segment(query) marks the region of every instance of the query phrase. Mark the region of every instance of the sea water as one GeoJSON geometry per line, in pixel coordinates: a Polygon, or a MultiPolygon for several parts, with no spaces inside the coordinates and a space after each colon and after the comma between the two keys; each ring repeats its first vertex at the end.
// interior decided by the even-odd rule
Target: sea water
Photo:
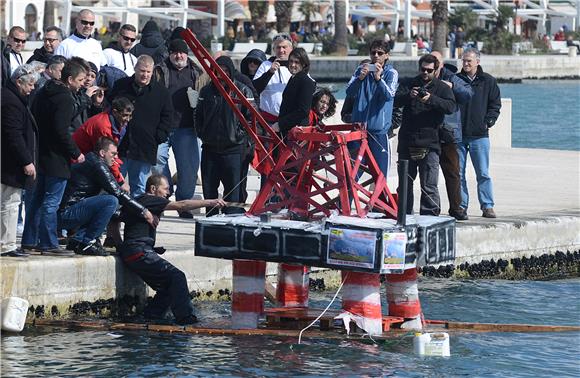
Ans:
{"type": "MultiPolygon", "coordinates": [[[[512,147],[566,150],[580,150],[580,80],[526,80],[521,83],[513,84],[499,84],[502,98],[512,98],[512,147]]],[[[328,86],[336,91],[335,96],[340,99],[345,99],[345,83],[322,83],[321,86],[328,86]]]]}
{"type": "MultiPolygon", "coordinates": [[[[546,333],[450,333],[451,358],[416,356],[413,352],[413,332],[397,339],[381,342],[326,339],[312,339],[305,335],[302,345],[297,345],[297,338],[286,337],[175,335],[125,331],[78,331],[44,328],[26,330],[19,335],[3,335],[1,344],[2,364],[1,377],[52,376],[195,376],[343,376],[452,377],[459,376],[492,377],[557,377],[580,376],[580,332],[546,333]]],[[[580,279],[549,281],[460,280],[422,278],[419,285],[421,301],[426,318],[474,322],[520,323],[580,325],[580,279]]],[[[196,304],[199,316],[206,321],[215,321],[224,318],[229,312],[229,301],[196,304]]],[[[311,294],[311,307],[323,308],[332,297],[333,292],[311,294]]],[[[338,301],[333,308],[341,306],[338,301]]]]}

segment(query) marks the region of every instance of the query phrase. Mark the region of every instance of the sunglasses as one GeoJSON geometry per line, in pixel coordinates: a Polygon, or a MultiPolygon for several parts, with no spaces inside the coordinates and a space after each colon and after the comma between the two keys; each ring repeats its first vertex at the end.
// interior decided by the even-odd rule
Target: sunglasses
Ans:
{"type": "Polygon", "coordinates": [[[44,38],[44,41],[47,42],[52,43],[56,41],[58,41],[58,39],[56,38],[44,38]]]}
{"type": "Polygon", "coordinates": [[[433,68],[427,68],[421,67],[420,70],[421,72],[432,73],[433,73],[435,69],[433,68]]]}
{"type": "Polygon", "coordinates": [[[387,53],[383,52],[385,51],[375,50],[373,51],[371,51],[370,54],[372,56],[376,55],[381,56],[387,53]]]}
{"type": "Polygon", "coordinates": [[[289,35],[287,34],[279,34],[275,36],[274,35],[273,41],[282,40],[286,40],[291,41],[291,39],[289,35]]]}
{"type": "Polygon", "coordinates": [[[81,24],[87,26],[87,25],[94,26],[95,24],[95,22],[94,21],[80,20],[81,24]]]}
{"type": "Polygon", "coordinates": [[[25,39],[21,39],[13,37],[12,38],[15,43],[20,43],[25,44],[26,42],[26,40],[25,39]]]}
{"type": "Polygon", "coordinates": [[[122,35],[120,36],[124,39],[122,40],[133,42],[137,41],[136,40],[136,38],[132,38],[122,35]]]}

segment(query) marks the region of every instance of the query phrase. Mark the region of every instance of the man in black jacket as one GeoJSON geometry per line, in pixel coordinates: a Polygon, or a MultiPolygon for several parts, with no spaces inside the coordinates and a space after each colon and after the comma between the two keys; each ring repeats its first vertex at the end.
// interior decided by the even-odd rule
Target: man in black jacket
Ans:
{"type": "Polygon", "coordinates": [[[74,254],[59,247],[57,236],[57,213],[70,173],[71,160],[75,160],[81,164],[84,160],[84,156],[74,142],[69,132],[69,128],[74,114],[75,103],[74,94],[82,87],[87,73],[81,58],[71,58],[63,68],[60,81],[54,80],[49,81],[37,94],[32,110],[39,127],[39,165],[37,181],[30,204],[27,208],[22,243],[23,249],[39,249],[43,254],[57,256],[70,256],[74,254]]]}
{"type": "Polygon", "coordinates": [[[55,26],[50,26],[44,31],[43,45],[41,48],[35,49],[33,55],[28,59],[27,63],[30,63],[34,61],[38,61],[44,63],[48,63],[49,59],[53,56],[56,49],[59,45],[62,40],[62,30],[55,26]]]}
{"type": "Polygon", "coordinates": [[[488,130],[494,125],[500,113],[501,105],[501,98],[500,91],[495,78],[484,72],[479,64],[480,60],[480,52],[474,48],[467,48],[463,54],[463,69],[458,76],[470,85],[474,93],[470,101],[460,105],[463,140],[459,145],[459,157],[461,180],[461,188],[462,196],[461,207],[467,211],[469,202],[469,197],[465,175],[467,156],[469,154],[476,173],[478,197],[483,218],[495,218],[492,182],[489,172],[489,154],[490,146],[488,130]]]}
{"type": "Polygon", "coordinates": [[[36,169],[38,158],[38,128],[28,106],[28,96],[34,88],[35,82],[38,76],[29,65],[23,65],[17,68],[10,81],[1,91],[1,194],[0,245],[2,256],[24,257],[28,255],[16,246],[17,220],[22,188],[31,189],[36,178],[36,169]]]}
{"type": "Polygon", "coordinates": [[[456,104],[453,93],[449,86],[435,77],[439,62],[435,56],[429,54],[421,57],[419,61],[419,75],[406,83],[401,83],[401,90],[397,93],[395,106],[404,106],[402,122],[399,135],[398,153],[401,160],[409,160],[407,203],[407,210],[408,214],[413,214],[413,183],[419,170],[421,189],[420,214],[438,216],[440,212],[440,199],[438,190],[439,160],[440,148],[439,129],[444,120],[444,115],[454,113],[456,104]]]}
{"type": "Polygon", "coordinates": [[[134,110],[132,118],[127,127],[126,133],[119,146],[119,154],[123,159],[122,174],[128,173],[132,196],[136,197],[145,193],[145,184],[152,167],[156,162],[158,145],[166,141],[172,129],[173,107],[171,97],[165,87],[151,80],[154,66],[154,60],[149,55],[141,55],[138,59],[135,68],[135,74],[131,77],[120,79],[116,81],[110,97],[124,96],[134,102],[134,110]]]}
{"type": "Polygon", "coordinates": [[[117,209],[119,203],[127,210],[153,224],[153,215],[121,189],[110,169],[116,163],[117,147],[114,141],[108,138],[102,137],[97,141],[94,152],[87,153],[85,163],[73,165],[71,177],[67,185],[59,213],[59,225],[64,229],[76,231],[69,241],[66,249],[73,250],[76,254],[105,256],[107,255],[98,241],[110,219],[117,209]],[[108,194],[100,194],[103,190],[108,194]]]}
{"type": "MultiPolygon", "coordinates": [[[[240,183],[247,177],[241,177],[243,171],[248,172],[242,165],[249,163],[242,159],[242,154],[245,149],[243,145],[248,143],[248,136],[236,116],[214,84],[210,83],[201,90],[198,105],[196,111],[196,128],[199,136],[203,143],[202,150],[201,169],[203,192],[204,198],[209,199],[218,198],[218,188],[221,182],[224,187],[224,200],[232,202],[241,202],[241,196],[240,183]]],[[[246,97],[253,97],[250,89],[234,79],[234,66],[232,60],[226,56],[221,56],[215,61],[246,97]]],[[[224,213],[235,213],[244,212],[241,208],[225,207],[224,213]]],[[[216,214],[219,209],[209,208],[206,211],[206,216],[211,216],[216,214]]]]}

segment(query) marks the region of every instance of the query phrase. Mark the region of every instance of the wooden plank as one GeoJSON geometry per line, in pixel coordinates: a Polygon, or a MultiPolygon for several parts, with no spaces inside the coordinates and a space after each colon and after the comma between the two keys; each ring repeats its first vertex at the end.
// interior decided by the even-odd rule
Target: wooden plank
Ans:
{"type": "Polygon", "coordinates": [[[580,326],[550,325],[517,324],[506,324],[484,323],[459,322],[435,320],[426,320],[426,324],[438,325],[451,330],[460,330],[484,332],[513,332],[517,333],[536,332],[569,332],[580,331],[580,326]]]}

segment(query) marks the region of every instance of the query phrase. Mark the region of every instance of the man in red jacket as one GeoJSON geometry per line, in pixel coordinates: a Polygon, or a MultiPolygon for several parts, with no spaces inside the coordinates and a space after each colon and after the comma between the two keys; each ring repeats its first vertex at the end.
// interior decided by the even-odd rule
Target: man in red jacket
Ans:
{"type": "MultiPolygon", "coordinates": [[[[118,145],[125,134],[125,129],[133,114],[134,107],[131,101],[125,97],[117,97],[112,102],[111,110],[109,111],[100,113],[90,118],[78,129],[73,134],[73,139],[83,154],[93,151],[96,143],[101,137],[111,138],[118,145]]],[[[125,183],[119,167],[123,164],[122,160],[116,157],[116,163],[111,168],[112,173],[125,191],[129,192],[129,186],[125,183]]]]}

